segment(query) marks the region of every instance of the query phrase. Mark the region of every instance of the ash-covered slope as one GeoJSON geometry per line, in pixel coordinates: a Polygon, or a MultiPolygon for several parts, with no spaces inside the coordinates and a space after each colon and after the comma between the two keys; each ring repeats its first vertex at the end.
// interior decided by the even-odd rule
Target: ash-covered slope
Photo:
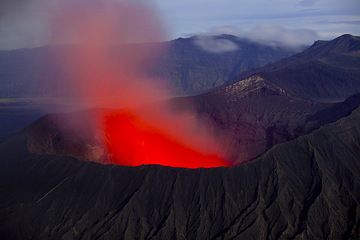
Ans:
{"type": "Polygon", "coordinates": [[[338,101],[360,92],[360,37],[350,35],[346,34],[331,41],[317,41],[310,47],[304,51],[288,58],[283,59],[277,62],[239,76],[237,80],[245,79],[250,75],[259,75],[263,77],[267,80],[301,97],[318,101],[338,101]]]}
{"type": "MultiPolygon", "coordinates": [[[[121,57],[123,48],[133,52],[139,51],[147,51],[147,47],[163,49],[164,53],[160,55],[153,67],[148,74],[153,77],[165,77],[169,82],[169,86],[173,87],[177,94],[188,94],[208,90],[215,86],[221,85],[243,72],[255,68],[263,66],[268,63],[273,62],[293,54],[293,50],[282,48],[274,48],[259,44],[235,37],[236,36],[222,35],[213,38],[216,40],[223,40],[230,41],[238,47],[232,51],[215,53],[207,51],[195,44],[196,38],[184,38],[178,39],[168,42],[152,44],[136,44],[123,47],[114,48],[114,57],[121,57]]],[[[63,85],[68,81],[72,81],[71,77],[64,67],[62,60],[64,56],[64,52],[71,52],[72,48],[76,48],[76,46],[50,46],[30,49],[22,49],[7,51],[0,51],[0,98],[17,97],[39,97],[72,96],[71,88],[63,85]]]]}
{"type": "Polygon", "coordinates": [[[97,164],[64,157],[34,155],[27,152],[25,135],[20,134],[0,145],[0,235],[6,239],[355,239],[359,237],[360,215],[359,216],[360,183],[360,107],[349,116],[319,129],[310,134],[284,144],[278,145],[254,161],[237,167],[227,168],[190,170],[150,166],[134,168],[97,164]]]}

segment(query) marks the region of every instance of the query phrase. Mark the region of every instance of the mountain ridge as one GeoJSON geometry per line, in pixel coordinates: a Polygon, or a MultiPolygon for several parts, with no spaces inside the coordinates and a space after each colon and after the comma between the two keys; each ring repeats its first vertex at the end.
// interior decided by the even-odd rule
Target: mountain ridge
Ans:
{"type": "Polygon", "coordinates": [[[348,35],[344,35],[330,41],[323,41],[315,43],[310,47],[305,50],[290,57],[282,59],[275,63],[271,63],[265,66],[240,75],[233,82],[240,81],[254,75],[260,75],[270,81],[302,98],[317,101],[341,101],[359,92],[360,92],[360,37],[348,35]]]}

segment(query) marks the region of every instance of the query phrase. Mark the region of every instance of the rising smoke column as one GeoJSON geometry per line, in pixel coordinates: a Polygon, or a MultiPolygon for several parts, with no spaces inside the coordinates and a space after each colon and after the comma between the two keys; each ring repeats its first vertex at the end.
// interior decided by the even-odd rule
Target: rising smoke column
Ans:
{"type": "Polygon", "coordinates": [[[164,33],[161,22],[150,7],[137,1],[75,0],[77,1],[66,1],[56,4],[54,10],[54,37],[57,41],[77,43],[70,51],[64,54],[66,69],[76,80],[66,84],[76,91],[79,98],[89,106],[94,107],[106,107],[119,110],[107,110],[96,116],[99,130],[103,136],[103,140],[109,154],[110,161],[119,165],[136,166],[147,164],[158,164],[166,166],[194,168],[201,167],[229,166],[228,162],[222,159],[218,142],[210,135],[208,129],[190,112],[174,111],[165,100],[171,96],[165,86],[158,81],[148,77],[146,73],[157,55],[165,50],[158,48],[159,44],[141,44],[145,42],[157,42],[164,38],[164,33]]]}

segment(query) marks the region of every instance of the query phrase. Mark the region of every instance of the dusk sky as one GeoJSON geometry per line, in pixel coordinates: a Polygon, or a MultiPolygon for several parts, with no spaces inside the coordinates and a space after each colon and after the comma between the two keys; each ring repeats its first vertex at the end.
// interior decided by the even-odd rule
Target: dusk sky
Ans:
{"type": "MultiPolygon", "coordinates": [[[[154,4],[168,29],[168,38],[185,37],[196,34],[206,34],[229,33],[265,42],[269,40],[291,42],[295,44],[308,44],[317,39],[330,39],[346,33],[360,35],[360,0],[354,0],[234,0],[183,0],[179,1],[161,0],[154,0],[154,4]]],[[[37,46],[48,44],[44,31],[45,22],[44,18],[46,14],[40,6],[45,0],[8,0],[0,2],[0,49],[8,49],[37,46]]],[[[48,2],[57,0],[49,0],[48,2]]]]}

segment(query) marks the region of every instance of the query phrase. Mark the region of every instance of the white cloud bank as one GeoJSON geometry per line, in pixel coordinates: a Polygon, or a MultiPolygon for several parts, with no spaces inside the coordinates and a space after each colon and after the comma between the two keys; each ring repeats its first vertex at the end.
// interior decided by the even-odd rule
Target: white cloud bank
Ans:
{"type": "Polygon", "coordinates": [[[215,36],[200,35],[195,37],[194,44],[201,48],[202,50],[213,53],[218,53],[231,52],[236,50],[239,48],[237,44],[230,40],[226,39],[219,38],[215,36]]]}
{"type": "Polygon", "coordinates": [[[244,37],[256,42],[267,45],[272,46],[280,46],[284,47],[295,48],[309,45],[313,43],[314,41],[319,39],[319,35],[316,31],[308,29],[290,29],[279,26],[273,25],[258,25],[249,31],[239,35],[244,37]]]}
{"type": "Polygon", "coordinates": [[[316,31],[309,29],[291,29],[282,27],[277,25],[265,24],[260,24],[262,25],[257,25],[249,30],[243,31],[235,27],[229,26],[224,26],[213,28],[209,31],[209,34],[213,35],[228,34],[233,35],[253,41],[267,46],[280,47],[293,48],[297,48],[310,45],[315,41],[320,39],[319,35],[316,31]]]}

